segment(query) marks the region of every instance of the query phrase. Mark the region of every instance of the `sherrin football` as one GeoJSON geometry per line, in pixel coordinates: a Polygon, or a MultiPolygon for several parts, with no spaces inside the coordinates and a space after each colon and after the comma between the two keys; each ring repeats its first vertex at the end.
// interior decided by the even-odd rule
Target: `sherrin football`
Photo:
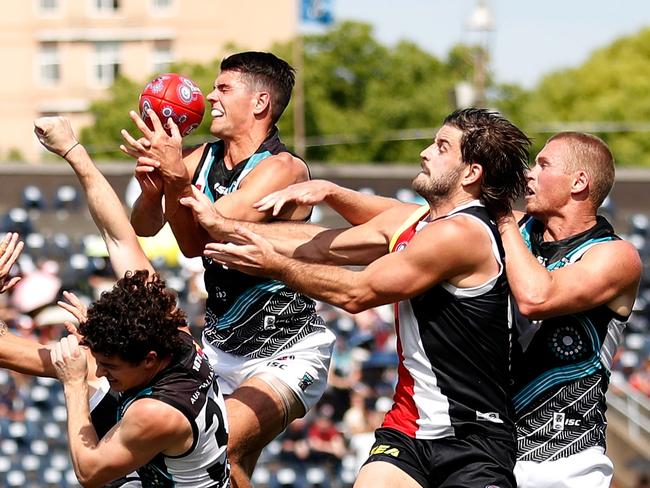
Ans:
{"type": "Polygon", "coordinates": [[[169,130],[167,121],[170,117],[178,126],[181,136],[185,136],[198,127],[203,118],[205,106],[204,96],[198,86],[190,79],[174,73],[167,73],[156,77],[146,85],[139,98],[139,110],[142,118],[149,128],[153,130],[152,120],[147,116],[147,110],[151,109],[155,112],[165,128],[169,130]]]}

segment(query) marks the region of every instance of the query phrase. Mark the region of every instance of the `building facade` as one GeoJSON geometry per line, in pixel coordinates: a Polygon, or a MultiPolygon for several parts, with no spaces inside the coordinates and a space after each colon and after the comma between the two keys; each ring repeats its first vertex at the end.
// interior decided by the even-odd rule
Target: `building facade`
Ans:
{"type": "Polygon", "coordinates": [[[296,0],[239,0],[235,2],[223,0],[23,0],[12,3],[0,19],[0,52],[4,69],[0,84],[0,104],[3,108],[0,120],[0,160],[14,159],[19,155],[27,161],[38,161],[44,153],[32,133],[34,119],[40,116],[57,114],[70,116],[76,129],[93,121],[87,111],[91,102],[104,96],[116,75],[120,74],[144,84],[155,73],[165,71],[172,61],[206,62],[223,56],[227,45],[256,50],[268,49],[274,42],[285,41],[293,37],[296,26],[297,4],[296,0]]]}

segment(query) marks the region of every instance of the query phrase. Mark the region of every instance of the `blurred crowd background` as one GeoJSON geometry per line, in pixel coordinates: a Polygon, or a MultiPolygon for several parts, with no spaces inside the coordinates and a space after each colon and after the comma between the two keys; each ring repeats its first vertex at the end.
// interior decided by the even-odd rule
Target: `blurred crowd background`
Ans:
{"type": "MultiPolygon", "coordinates": [[[[392,306],[384,306],[353,315],[325,304],[319,304],[320,314],[337,336],[327,391],[320,403],[304,418],[296,421],[264,451],[254,475],[255,485],[265,487],[314,487],[333,488],[350,486],[374,439],[373,432],[381,423],[384,413],[390,408],[397,372],[396,340],[392,306]]],[[[23,253],[12,273],[23,277],[11,292],[0,296],[0,316],[15,333],[48,344],[66,334],[64,322],[73,318],[55,304],[63,290],[72,291],[88,304],[116,281],[102,240],[96,233],[78,188],[70,184],[57,187],[48,202],[39,186],[29,185],[23,189],[21,204],[8,211],[0,220],[0,232],[19,232],[26,245],[23,253]]],[[[31,377],[0,369],[0,486],[55,487],[77,486],[66,445],[66,413],[62,389],[57,380],[31,377]]],[[[646,402],[650,402],[650,343],[648,329],[650,314],[650,283],[645,279],[614,365],[612,395],[622,397],[626,390],[646,402]]],[[[186,311],[193,334],[199,339],[203,322],[205,292],[200,259],[186,259],[179,252],[170,232],[163,230],[157,237],[141,240],[156,268],[178,294],[179,304],[186,311]]],[[[619,232],[637,246],[647,266],[650,253],[650,221],[645,214],[634,214],[619,232]]],[[[648,468],[643,456],[631,459],[640,481],[648,468]]],[[[614,220],[615,204],[609,199],[601,211],[614,220]]],[[[315,213],[316,220],[327,218],[327,209],[319,207],[315,213]]],[[[403,189],[396,195],[403,199],[414,199],[413,194],[403,189]]]]}
{"type": "MultiPolygon", "coordinates": [[[[173,71],[192,78],[207,94],[224,55],[250,49],[271,51],[295,65],[298,78],[292,101],[278,125],[285,143],[309,162],[314,174],[359,189],[406,200],[415,198],[407,188],[420,153],[444,116],[456,108],[481,105],[499,110],[534,139],[533,155],[552,133],[564,130],[589,131],[605,139],[617,159],[617,185],[602,212],[611,217],[619,234],[636,244],[647,268],[650,262],[650,171],[650,75],[650,10],[648,2],[629,0],[624,7],[604,0],[592,0],[587,7],[579,2],[492,0],[373,2],[366,0],[239,0],[35,0],[12,3],[10,15],[0,16],[0,55],[6,68],[0,81],[0,177],[4,183],[0,206],[0,231],[18,231],[27,246],[14,272],[24,277],[12,293],[0,295],[0,316],[14,332],[47,344],[58,339],[71,316],[54,306],[63,289],[73,291],[89,303],[115,279],[71,171],[59,159],[45,152],[31,132],[36,117],[61,114],[69,118],[94,159],[112,163],[101,168],[127,204],[133,199],[125,190],[132,171],[131,162],[119,162],[120,128],[134,129],[126,114],[137,107],[137,95],[154,75],[173,71]],[[534,81],[520,82],[519,73],[542,70],[554,66],[534,81]],[[387,26],[395,32],[410,31],[406,38],[385,42],[387,26]],[[505,64],[518,75],[503,78],[505,64]],[[387,25],[373,25],[381,17],[387,25]]],[[[337,336],[328,391],[319,405],[266,449],[255,472],[254,485],[267,488],[349,487],[373,440],[372,432],[390,406],[397,364],[392,308],[384,307],[353,316],[323,305],[320,312],[337,336]]],[[[66,445],[65,410],[61,388],[56,380],[28,377],[0,369],[0,486],[77,487],[66,445]]],[[[615,488],[650,488],[650,276],[647,272],[614,366],[609,397],[608,449],[615,462],[615,488]]],[[[204,293],[201,262],[181,258],[169,231],[141,242],[170,287],[174,288],[197,338],[203,322],[204,293]]],[[[209,116],[184,142],[188,144],[209,140],[209,116]]],[[[336,222],[324,207],[314,214],[327,223],[336,222]]]]}

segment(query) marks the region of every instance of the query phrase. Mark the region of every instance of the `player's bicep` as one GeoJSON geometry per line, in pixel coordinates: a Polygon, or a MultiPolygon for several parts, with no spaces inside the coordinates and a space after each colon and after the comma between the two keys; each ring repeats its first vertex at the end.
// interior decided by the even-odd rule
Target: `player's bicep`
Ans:
{"type": "Polygon", "coordinates": [[[377,298],[377,304],[407,299],[420,294],[431,287],[448,280],[477,266],[477,261],[484,258],[479,251],[463,250],[457,244],[465,232],[456,222],[448,221],[431,225],[417,234],[403,250],[389,254],[375,261],[364,270],[366,281],[377,298]]]}

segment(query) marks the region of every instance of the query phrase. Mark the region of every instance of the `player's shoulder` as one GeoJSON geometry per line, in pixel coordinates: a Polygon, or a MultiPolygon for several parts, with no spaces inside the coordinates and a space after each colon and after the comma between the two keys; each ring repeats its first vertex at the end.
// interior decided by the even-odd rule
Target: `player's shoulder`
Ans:
{"type": "Polygon", "coordinates": [[[603,265],[627,268],[630,273],[640,273],[642,269],[642,262],[637,248],[630,242],[624,239],[617,239],[598,243],[590,248],[583,256],[582,260],[591,264],[597,264],[599,263],[603,265]]]}
{"type": "Polygon", "coordinates": [[[303,160],[287,151],[283,151],[272,155],[262,160],[256,169],[260,173],[264,173],[270,175],[292,175],[295,182],[307,180],[309,177],[309,172],[306,164],[303,160]]]}
{"type": "Polygon", "coordinates": [[[183,161],[187,168],[192,173],[200,163],[208,143],[203,143],[196,145],[192,146],[184,147],[182,151],[183,161]]]}
{"type": "Polygon", "coordinates": [[[163,401],[153,398],[140,398],[132,403],[126,411],[122,420],[123,428],[127,429],[137,435],[149,435],[156,430],[158,434],[173,433],[186,427],[187,420],[184,414],[177,408],[163,401]]]}

